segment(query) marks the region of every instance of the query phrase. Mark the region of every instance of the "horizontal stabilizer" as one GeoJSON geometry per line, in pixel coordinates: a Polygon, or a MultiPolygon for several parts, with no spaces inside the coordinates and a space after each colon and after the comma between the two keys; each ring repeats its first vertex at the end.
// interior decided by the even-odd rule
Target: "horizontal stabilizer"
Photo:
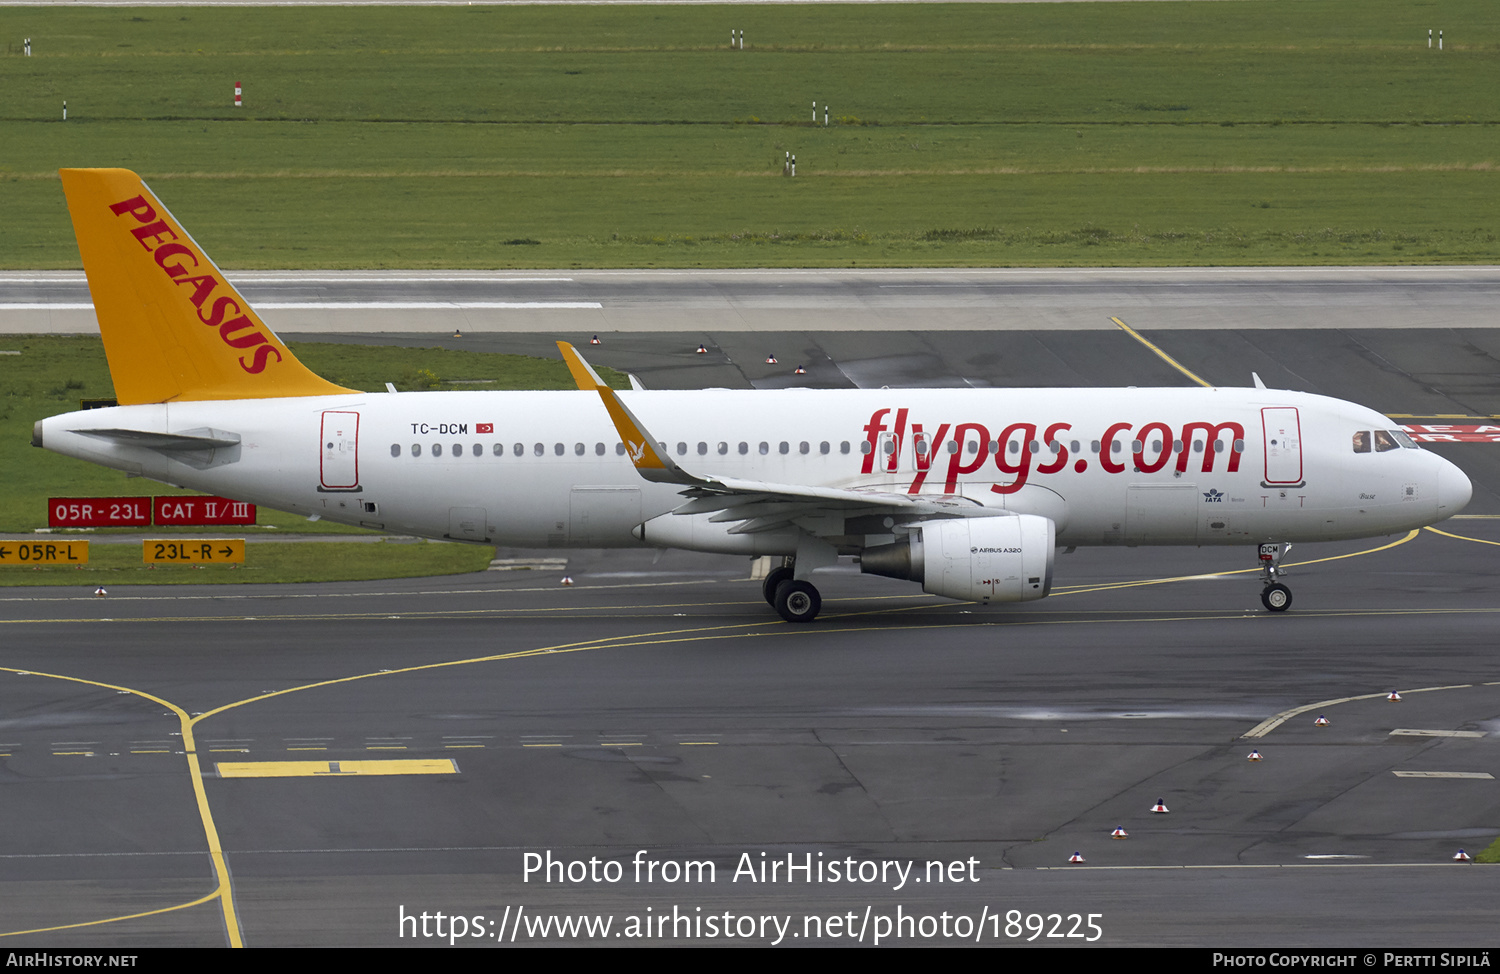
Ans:
{"type": "Polygon", "coordinates": [[[116,441],[122,444],[154,450],[160,452],[177,452],[200,451],[237,446],[242,441],[239,434],[207,429],[176,433],[122,429],[82,429],[70,431],[83,435],[116,441]]]}

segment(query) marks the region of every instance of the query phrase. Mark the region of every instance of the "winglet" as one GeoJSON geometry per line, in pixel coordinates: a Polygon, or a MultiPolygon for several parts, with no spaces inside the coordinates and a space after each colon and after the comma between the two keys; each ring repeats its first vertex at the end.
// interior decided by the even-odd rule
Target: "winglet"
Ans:
{"type": "Polygon", "coordinates": [[[626,445],[628,455],[639,474],[648,481],[664,483],[699,484],[703,481],[678,467],[664,452],[657,449],[656,441],[612,389],[608,387],[571,344],[559,341],[557,345],[575,381],[582,391],[596,391],[600,396],[622,440],[626,445]]]}
{"type": "Polygon", "coordinates": [[[353,391],[326,381],[302,365],[254,311],[202,249],[134,172],[122,169],[62,169],[60,175],[106,351],[118,402],[125,405],[174,401],[337,395],[353,391]]]}
{"type": "Polygon", "coordinates": [[[581,391],[594,391],[606,385],[598,375],[570,343],[558,341],[557,345],[574,380],[581,391]]]}

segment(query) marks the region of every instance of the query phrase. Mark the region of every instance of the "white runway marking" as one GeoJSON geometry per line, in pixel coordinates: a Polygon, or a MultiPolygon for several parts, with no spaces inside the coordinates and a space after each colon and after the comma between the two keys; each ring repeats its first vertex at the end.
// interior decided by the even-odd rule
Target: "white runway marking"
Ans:
{"type": "MultiPolygon", "coordinates": [[[[600,309],[604,306],[600,302],[578,301],[472,301],[369,301],[359,302],[305,301],[301,302],[255,302],[255,308],[266,310],[522,310],[551,309],[600,309]]],[[[90,303],[0,303],[0,311],[31,311],[92,310],[94,306],[90,303]]]]}

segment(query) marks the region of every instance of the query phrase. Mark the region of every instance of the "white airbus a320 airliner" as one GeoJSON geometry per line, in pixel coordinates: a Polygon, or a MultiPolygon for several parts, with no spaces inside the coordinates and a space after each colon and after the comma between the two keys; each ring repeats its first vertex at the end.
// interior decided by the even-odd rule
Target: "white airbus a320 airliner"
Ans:
{"type": "Polygon", "coordinates": [[[764,596],[788,622],[811,622],[822,604],[810,575],[843,555],[858,555],[862,571],[919,582],[927,593],[985,604],[1040,599],[1051,590],[1056,547],[1085,545],[1258,545],[1265,607],[1282,612],[1292,601],[1276,563],[1285,543],[1381,536],[1434,523],[1465,507],[1471,483],[1453,464],[1416,446],[1391,420],[1363,406],[1313,395],[1260,388],[688,391],[612,391],[567,344],[559,343],[579,391],[364,393],[331,384],[302,366],[134,172],[123,170],[62,170],[62,179],[120,405],[55,416],[35,424],[34,445],[134,474],[301,514],[413,535],[522,547],[654,546],[780,558],[765,580],[764,596]]]}

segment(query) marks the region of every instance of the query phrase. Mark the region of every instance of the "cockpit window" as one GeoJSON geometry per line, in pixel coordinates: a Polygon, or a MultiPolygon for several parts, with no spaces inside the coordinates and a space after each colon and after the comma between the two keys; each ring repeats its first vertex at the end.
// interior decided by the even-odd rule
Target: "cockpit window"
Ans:
{"type": "Polygon", "coordinates": [[[1357,454],[1370,453],[1370,435],[1369,431],[1358,431],[1353,434],[1353,452],[1357,454]]]}
{"type": "Polygon", "coordinates": [[[1392,450],[1399,449],[1399,445],[1389,431],[1381,430],[1374,430],[1374,444],[1376,452],[1387,452],[1392,450]]]}
{"type": "Polygon", "coordinates": [[[1406,433],[1400,430],[1389,431],[1403,449],[1420,449],[1417,443],[1406,433]]]}

